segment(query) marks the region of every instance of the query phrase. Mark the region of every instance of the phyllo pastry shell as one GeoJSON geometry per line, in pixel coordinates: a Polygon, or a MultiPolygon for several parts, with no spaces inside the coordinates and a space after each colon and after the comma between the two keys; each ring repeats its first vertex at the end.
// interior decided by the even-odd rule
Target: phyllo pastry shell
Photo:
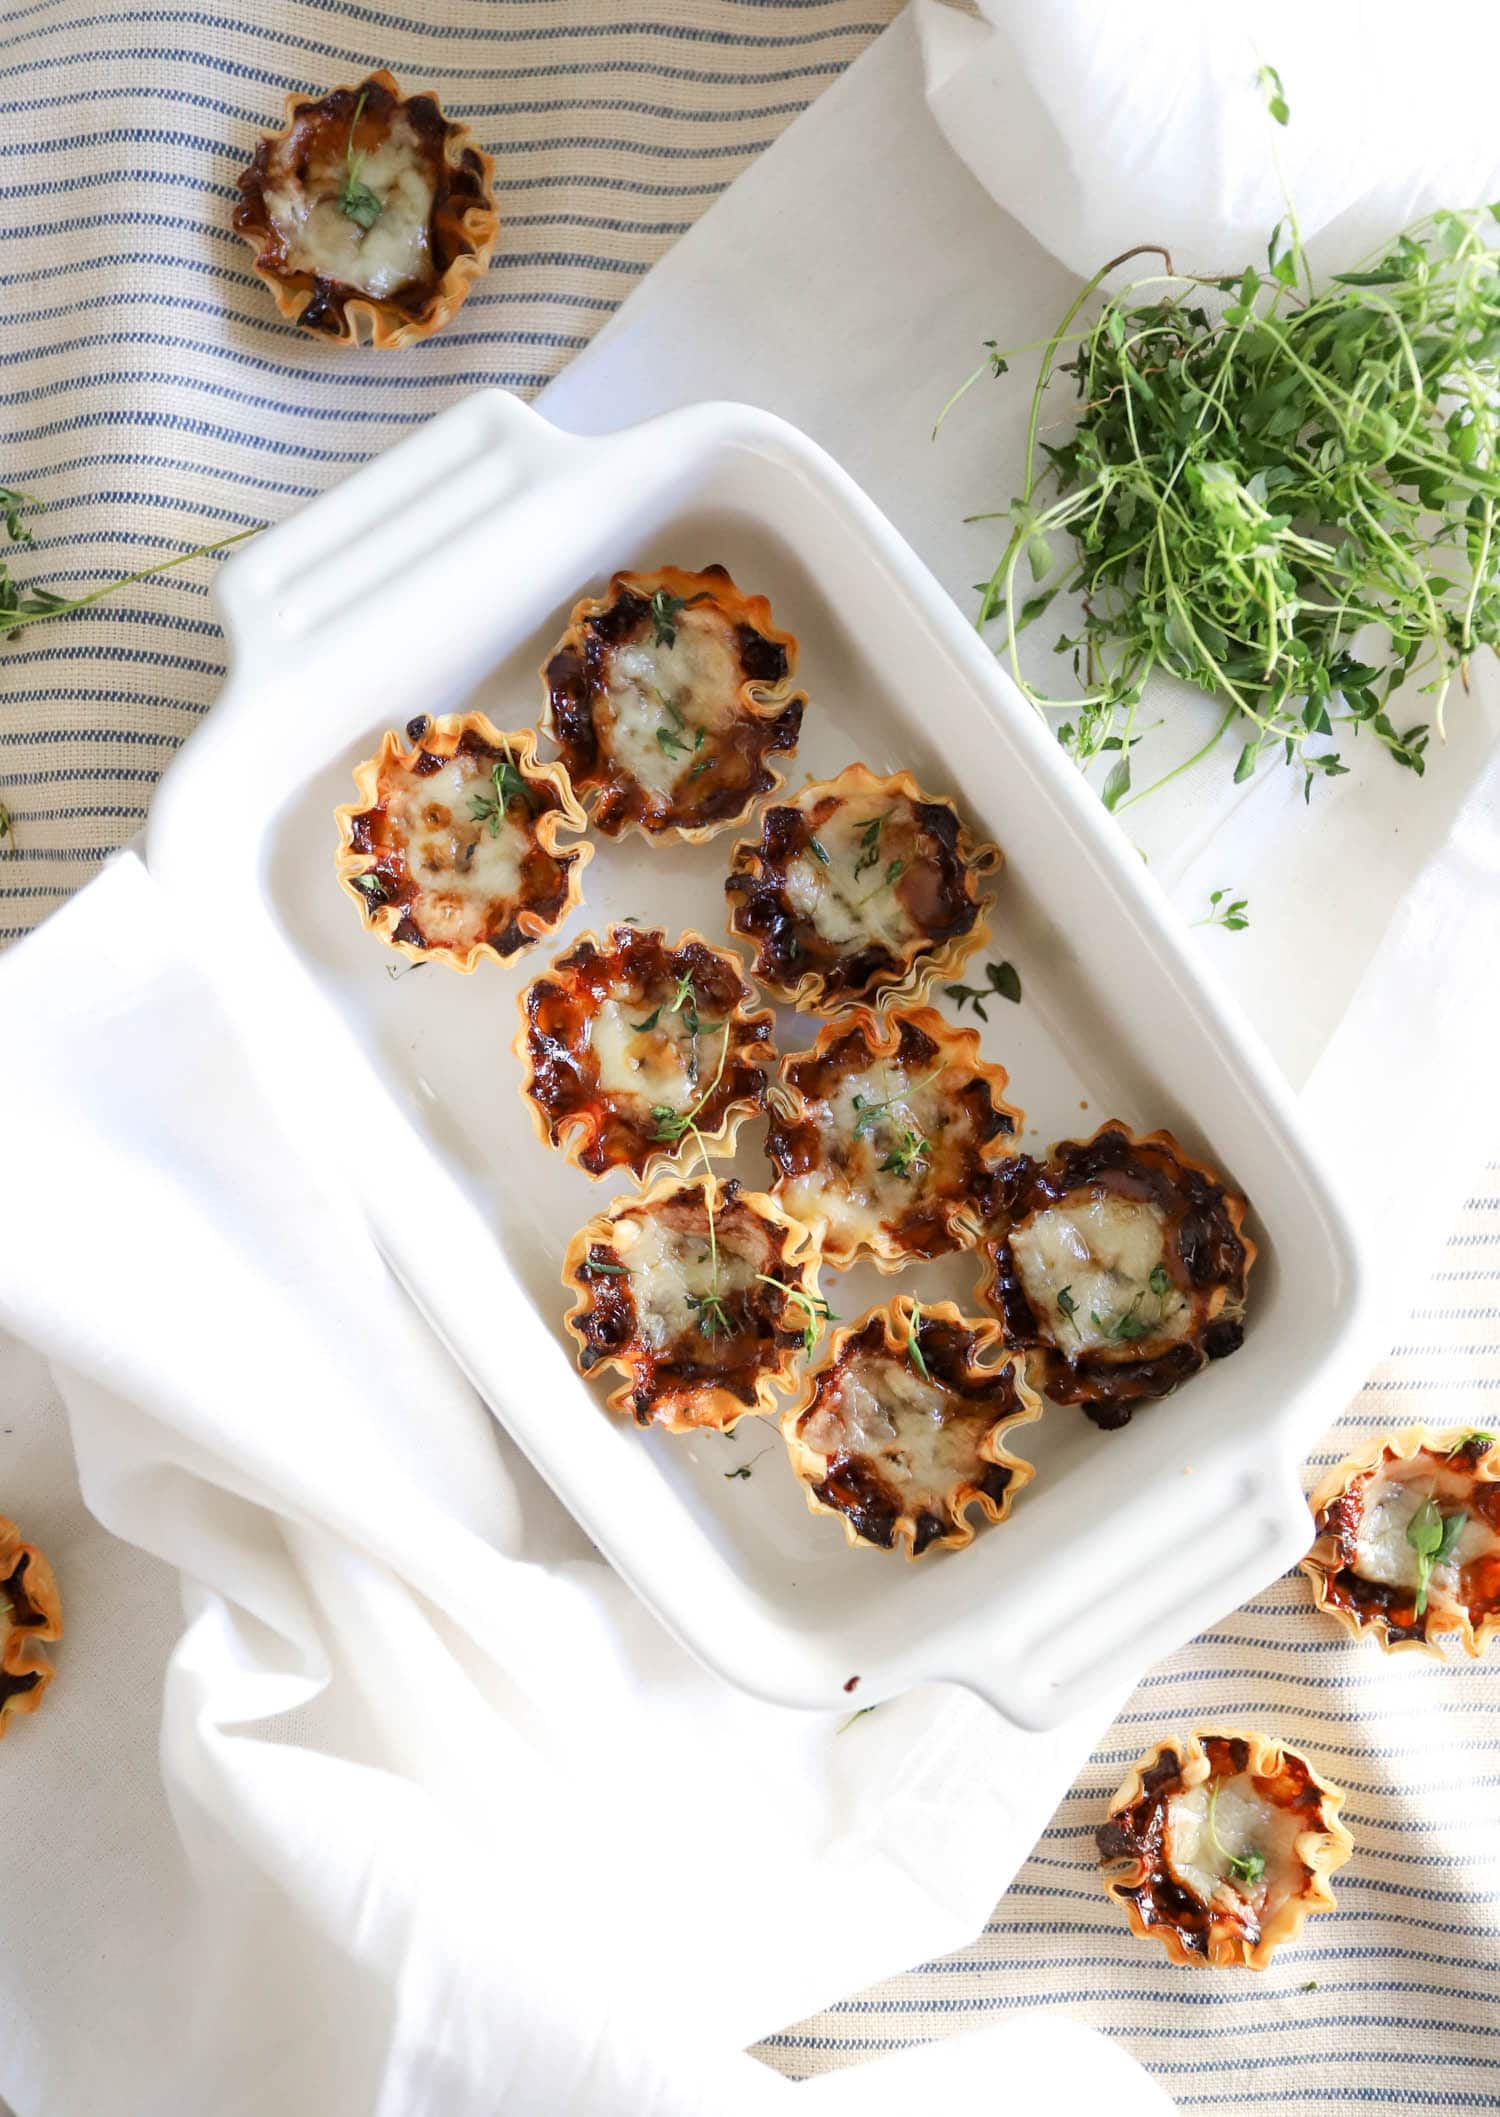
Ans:
{"type": "Polygon", "coordinates": [[[731,930],[755,944],[754,976],[779,997],[814,1014],[832,1016],[860,1001],[882,1004],[917,998],[933,978],[954,976],[968,955],[988,938],[978,884],[1002,864],[998,847],[973,842],[951,803],[926,795],[906,771],[882,778],[856,762],[830,781],[816,782],[761,815],[761,840],[737,843],[726,888],[732,901],[731,930]]]}
{"type": "Polygon", "coordinates": [[[743,819],[756,799],[782,781],[767,759],[796,749],[806,698],[790,686],[798,652],[795,636],[774,627],[767,598],[742,594],[722,565],[694,572],[671,566],[644,573],[617,572],[603,597],[578,602],[563,635],[543,666],[549,728],[597,829],[612,837],[633,829],[699,843],[743,819]]]}
{"type": "Polygon", "coordinates": [[[1318,1775],[1303,1757],[1256,1734],[1226,1732],[1193,1735],[1185,1744],[1168,1739],[1147,1752],[1125,1778],[1097,1835],[1106,1892],[1123,1906],[1136,1935],[1158,1938],[1176,1964],[1265,1969],[1276,1947],[1296,1937],[1307,1915],[1335,1908],[1327,1877],[1350,1857],[1354,1843],[1338,1817],[1344,1792],[1318,1775]]]}
{"type": "Polygon", "coordinates": [[[0,1738],[5,1734],[11,1713],[34,1713],[55,1673],[43,1644],[61,1639],[63,1627],[58,1590],[50,1564],[36,1547],[23,1541],[13,1522],[0,1517],[0,1671],[0,1738]]]}
{"type": "Polygon", "coordinates": [[[740,1124],[761,1106],[769,1068],[775,1061],[770,1011],[754,1011],[755,997],[734,958],[690,931],[669,946],[662,930],[616,925],[603,941],[589,933],[520,993],[521,1027],[514,1046],[527,1070],[522,1089],[540,1135],[593,1178],[623,1166],[642,1179],[676,1157],[683,1145],[730,1153],[740,1124]]]}
{"type": "Polygon", "coordinates": [[[493,163],[463,126],[447,119],[430,94],[403,98],[393,75],[381,69],[356,86],[336,88],[317,101],[289,94],[283,132],[261,138],[251,164],[237,179],[244,200],[234,211],[233,226],[256,250],[253,270],[271,290],[281,314],[304,329],[338,343],[400,347],[429,336],[449,321],[489,262],[499,225],[491,188],[493,163]]]}
{"type": "Polygon", "coordinates": [[[1303,1564],[1318,1603],[1356,1635],[1372,1636],[1384,1650],[1412,1648],[1441,1654],[1441,1640],[1452,1635],[1468,1654],[1478,1656],[1500,1628],[1500,1449],[1490,1434],[1459,1429],[1436,1434],[1415,1427],[1377,1440],[1327,1474],[1310,1498],[1318,1536],[1303,1564]]]}
{"type": "Polygon", "coordinates": [[[980,1060],[977,1032],[954,1026],[929,1007],[879,1017],[866,1008],[824,1026],[810,1051],[787,1056],[768,1098],[772,1114],[765,1145],[777,1172],[772,1191],[799,1220],[822,1225],[824,1261],[844,1270],[866,1251],[883,1273],[896,1271],[909,1261],[972,1246],[979,1237],[997,1164],[1019,1132],[1024,1113],[1005,1102],[1006,1070],[980,1060]]]}
{"type": "Polygon", "coordinates": [[[1163,1130],[1140,1136],[1113,1119],[1088,1140],[1060,1142],[1042,1161],[1019,1155],[1000,1172],[981,1297],[1000,1317],[1010,1344],[1033,1349],[1033,1378],[1054,1401],[1079,1404],[1101,1428],[1123,1425],[1139,1401],[1163,1396],[1207,1363],[1236,1351],[1242,1341],[1246,1280],[1257,1249],[1243,1229],[1247,1203],[1163,1130]]]}
{"type": "Polygon", "coordinates": [[[992,1524],[1002,1520],[1034,1469],[1003,1446],[1009,1427],[1038,1417],[1043,1406],[1025,1382],[1023,1365],[1015,1356],[984,1363],[1001,1335],[991,1321],[968,1321],[952,1302],[923,1307],[906,1297],[898,1297],[831,1335],[826,1356],[781,1419],[783,1437],[812,1511],[838,1515],[850,1544],[889,1549],[899,1545],[910,1560],[934,1547],[966,1547],[976,1534],[968,1511],[974,1504],[992,1524]]]}
{"type": "Polygon", "coordinates": [[[606,1402],[644,1427],[730,1430],[742,1416],[773,1410],[776,1391],[792,1387],[794,1369],[826,1308],[818,1293],[817,1240],[768,1197],[710,1177],[687,1183],[667,1176],[644,1193],[618,1199],[581,1229],[566,1253],[562,1280],[580,1298],[564,1319],[584,1373],[611,1366],[626,1377],[606,1402]]]}
{"type": "Polygon", "coordinates": [[[340,832],[336,869],[343,887],[362,907],[367,924],[385,941],[413,960],[442,960],[467,973],[486,955],[505,961],[563,924],[581,899],[581,870],[593,854],[588,842],[560,851],[560,833],[585,831],[586,821],[560,765],[537,762],[534,731],[500,732],[480,713],[410,721],[405,745],[399,733],[387,733],[376,756],[355,768],[360,800],[336,811],[340,832]]]}

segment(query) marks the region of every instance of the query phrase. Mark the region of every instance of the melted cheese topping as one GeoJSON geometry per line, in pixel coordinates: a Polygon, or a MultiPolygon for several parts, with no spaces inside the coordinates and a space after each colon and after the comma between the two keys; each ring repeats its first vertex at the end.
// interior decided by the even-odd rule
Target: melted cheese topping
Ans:
{"type": "Polygon", "coordinates": [[[382,210],[368,230],[340,210],[337,200],[348,170],[344,160],[298,177],[292,141],[281,143],[273,156],[273,179],[265,189],[266,211],[284,246],[289,266],[380,298],[431,272],[429,229],[435,190],[420,144],[403,114],[397,114],[380,145],[357,159],[357,180],[380,200],[382,210]]]}
{"type": "Polygon", "coordinates": [[[819,1135],[819,1161],[811,1170],[782,1182],[782,1203],[793,1216],[804,1221],[814,1216],[826,1222],[836,1241],[850,1247],[862,1243],[872,1246],[883,1222],[903,1219],[972,1139],[973,1127],[967,1108],[947,1097],[941,1060],[923,1070],[893,1061],[841,1076],[830,1099],[806,1099],[806,1114],[819,1135]],[[898,1150],[908,1150],[925,1141],[907,1177],[880,1166],[898,1150]],[[860,1134],[855,1133],[863,1111],[877,1105],[885,1105],[860,1134]]]}
{"type": "Polygon", "coordinates": [[[1354,1560],[1355,1573],[1367,1580],[1416,1591],[1420,1583],[1418,1555],[1406,1536],[1413,1517],[1428,1498],[1434,1498],[1444,1519],[1463,1509],[1468,1517],[1448,1560],[1432,1569],[1428,1589],[1428,1608],[1465,1614],[1457,1599],[1460,1571],[1476,1560],[1500,1551],[1500,1538],[1481,1517],[1466,1508],[1473,1487],[1462,1473],[1445,1471],[1423,1457],[1409,1462],[1392,1462],[1373,1474],[1365,1485],[1354,1560]]]}
{"type": "Polygon", "coordinates": [[[657,1354],[663,1353],[681,1338],[700,1329],[701,1301],[716,1294],[724,1302],[755,1284],[757,1272],[765,1269],[766,1243],[755,1243],[750,1255],[745,1250],[746,1233],[742,1229],[726,1230],[721,1210],[717,1231],[718,1261],[717,1279],[706,1227],[681,1227],[659,1213],[638,1219],[622,1218],[614,1233],[615,1250],[630,1271],[638,1340],[657,1354]]]}
{"type": "Polygon", "coordinates": [[[656,1009],[656,1024],[647,1031],[637,1026],[654,1012],[646,1003],[605,999],[590,1024],[589,1042],[595,1058],[599,1088],[616,1103],[638,1103],[647,1110],[661,1106],[680,1113],[695,1104],[714,1078],[728,1025],[722,1022],[702,1024],[695,1042],[684,1009],[673,1013],[668,1004],[656,1009]]]}
{"type": "Polygon", "coordinates": [[[674,641],[670,646],[656,643],[653,629],[618,646],[608,660],[608,686],[595,718],[613,761],[654,794],[668,801],[680,788],[690,795],[689,774],[711,754],[711,739],[735,719],[743,676],[737,639],[722,614],[711,606],[680,610],[673,619],[674,641]]]}
{"type": "Polygon", "coordinates": [[[482,761],[464,752],[448,761],[436,772],[424,777],[398,768],[381,779],[380,794],[395,833],[404,845],[407,873],[421,895],[413,908],[425,937],[436,945],[460,947],[484,940],[498,911],[515,902],[520,892],[522,866],[534,838],[517,802],[489,820],[474,815],[475,803],[493,801],[494,784],[482,761]]]}
{"type": "Polygon", "coordinates": [[[910,858],[909,803],[902,797],[883,803],[877,796],[844,802],[814,834],[829,858],[825,865],[810,848],[795,855],[787,864],[783,886],[788,903],[798,916],[809,921],[821,938],[842,954],[850,955],[876,944],[899,956],[921,932],[895,891],[899,876],[886,879],[895,858],[910,858]],[[882,828],[870,846],[862,842],[878,819],[882,828]],[[892,849],[898,834],[905,855],[892,849]],[[897,834],[890,825],[904,826],[897,834]]]}
{"type": "Polygon", "coordinates": [[[1110,1345],[1127,1353],[1140,1344],[1179,1340],[1192,1323],[1192,1303],[1170,1281],[1164,1293],[1153,1292],[1149,1279],[1165,1260],[1165,1217],[1154,1203],[1080,1191],[1035,1214],[1011,1236],[1011,1249],[1026,1298],[1046,1332],[1066,1355],[1110,1345]]]}
{"type": "Polygon", "coordinates": [[[1248,1902],[1256,1907],[1261,1924],[1273,1910],[1303,1889],[1307,1874],[1296,1852],[1296,1841],[1308,1827],[1306,1816],[1269,1802],[1258,1792],[1251,1774],[1211,1780],[1170,1798],[1167,1805],[1167,1853],[1175,1876],[1205,1904],[1217,1903],[1231,1910],[1248,1902]],[[1229,1871],[1229,1861],[1258,1853],[1266,1865],[1255,1883],[1236,1881],[1229,1871]],[[1208,1822],[1209,1797],[1217,1783],[1212,1832],[1208,1822]]]}
{"type": "Polygon", "coordinates": [[[939,1386],[922,1380],[904,1360],[877,1355],[840,1369],[836,1386],[798,1428],[806,1446],[832,1460],[841,1455],[864,1456],[876,1462],[888,1481],[908,1495],[907,1505],[914,1510],[924,1499],[944,1497],[962,1483],[972,1482],[983,1465],[976,1444],[990,1422],[974,1412],[956,1414],[953,1401],[939,1386]]]}

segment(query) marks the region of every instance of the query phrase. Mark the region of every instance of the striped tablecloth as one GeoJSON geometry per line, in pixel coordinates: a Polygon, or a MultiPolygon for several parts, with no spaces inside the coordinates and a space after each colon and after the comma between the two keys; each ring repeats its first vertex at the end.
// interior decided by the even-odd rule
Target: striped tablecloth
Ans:
{"type": "MultiPolygon", "coordinates": [[[[437,0],[408,17],[343,0],[252,0],[235,8],[95,0],[0,0],[0,362],[6,374],[0,480],[44,499],[33,550],[9,555],[19,576],[87,586],[284,512],[476,385],[501,383],[530,395],[583,346],[644,270],[896,12],[895,0],[675,0],[659,21],[629,0],[437,0]],[[235,175],[287,90],[318,90],[379,62],[436,91],[496,155],[505,222],[494,268],[448,333],[396,359],[311,345],[279,320],[227,224],[235,175]]],[[[1455,1671],[1359,1649],[1314,1614],[1294,1577],[1148,1676],[978,1941],[766,2041],[760,2055],[798,2075],[1034,2004],[1065,2006],[1129,2041],[1184,2106],[1224,2112],[1500,2108],[1500,1661],[1455,1671]],[[1348,1787],[1358,1854],[1338,1881],[1340,1908],[1267,1976],[1181,1972],[1125,1932],[1096,1887],[1090,1834],[1122,1770],[1159,1728],[1251,1723],[1304,1746],[1348,1787]]],[[[205,599],[209,565],[198,564],[0,647],[0,798],[14,817],[15,847],[0,864],[0,941],[23,935],[140,825],[153,783],[218,690],[224,651],[205,599]]],[[[1490,1169],[1392,1356],[1311,1470],[1390,1423],[1500,1421],[1500,1171],[1490,1169]]]]}

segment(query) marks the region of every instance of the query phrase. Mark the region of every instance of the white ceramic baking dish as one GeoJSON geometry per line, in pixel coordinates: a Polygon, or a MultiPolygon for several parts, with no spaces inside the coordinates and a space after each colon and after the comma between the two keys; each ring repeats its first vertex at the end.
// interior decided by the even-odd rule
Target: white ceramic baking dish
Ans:
{"type": "MultiPolygon", "coordinates": [[[[357,1204],[394,1269],[505,1425],[606,1554],[682,1641],[727,1678],[766,1698],[815,1708],[870,1703],[924,1679],[963,1682],[1022,1725],[1051,1726],[1227,1611],[1297,1558],[1308,1540],[1297,1461],[1359,1381],[1349,1368],[1362,1300],[1357,1247],[1279,1076],[1251,1030],[1192,958],[1178,920],[1132,850],[932,577],[863,494],[814,443],[768,414],[704,404],[599,440],[566,437],[505,393],[473,396],[263,538],[225,567],[219,595],[233,660],[226,691],[160,787],[148,831],[149,865],[204,937],[204,958],[287,1122],[332,1187],[357,1204]],[[536,667],[575,599],[620,566],[722,561],[799,635],[810,703],[792,784],[860,757],[957,796],[980,831],[1006,848],[991,951],[1019,967],[1023,1003],[992,1005],[985,1050],[1008,1067],[1030,1145],[1089,1132],[1107,1116],[1171,1128],[1245,1187],[1259,1244],[1245,1347],[1111,1435],[1061,1406],[1019,1437],[1040,1470],[1009,1522],[919,1564],[847,1546],[837,1520],[809,1515],[773,1424],[745,1421],[733,1437],[645,1434],[608,1413],[570,1357],[558,1273],[566,1240],[608,1193],[538,1144],[516,1091],[515,992],[553,949],[462,979],[437,966],[410,973],[366,932],[333,878],[334,805],[351,797],[353,764],[412,715],[481,707],[503,728],[534,723],[542,702],[536,667]]],[[[601,845],[569,933],[624,915],[722,935],[729,835],[690,851],[601,845]]],[[[936,1261],[893,1283],[862,1269],[824,1284],[845,1319],[900,1285],[973,1303],[974,1258],[936,1261]]],[[[762,1127],[743,1133],[736,1168],[763,1183],[762,1127]]]]}

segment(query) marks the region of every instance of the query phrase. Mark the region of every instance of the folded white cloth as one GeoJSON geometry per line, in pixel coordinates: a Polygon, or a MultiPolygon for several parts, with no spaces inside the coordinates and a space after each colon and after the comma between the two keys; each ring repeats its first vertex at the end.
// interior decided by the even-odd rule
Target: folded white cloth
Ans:
{"type": "MultiPolygon", "coordinates": [[[[17,1828],[0,1853],[20,1954],[52,1973],[12,1989],[0,2089],[22,2117],[84,2117],[102,2107],[319,2116],[685,2117],[780,2108],[794,2088],[742,2054],[746,2042],[854,1984],[971,1935],[1087,1749],[1091,1727],[1028,1743],[1024,1773],[1009,1735],[972,1699],[937,1692],[899,1702],[842,1748],[833,1721],[755,1704],[698,1669],[649,1617],[501,1435],[388,1275],[354,1214],[309,1187],[138,860],[127,854],[0,966],[5,1018],[0,1094],[14,1114],[0,1227],[0,1318],[56,1363],[88,1507],[115,1535],[182,1570],[188,1623],[174,1645],[158,1568],[91,1538],[53,1496],[26,1510],[27,1530],[60,1560],[69,1624],[64,1678],[4,1752],[17,1828]],[[160,1765],[182,1860],[141,1746],[165,1663],[160,1765]],[[162,1882],[149,1890],[133,1850],[140,1837],[162,1882]],[[126,1690],[120,1721],[99,1708],[126,1690]]],[[[1149,2112],[1167,2106],[1130,2060],[1082,2028],[1004,2043],[1007,2075],[1149,2112]]],[[[886,2098],[875,2069],[862,2108],[905,2108],[904,2070],[886,2098]]],[[[959,2065],[975,2083],[996,2063],[989,2039],[959,2065]]]]}

